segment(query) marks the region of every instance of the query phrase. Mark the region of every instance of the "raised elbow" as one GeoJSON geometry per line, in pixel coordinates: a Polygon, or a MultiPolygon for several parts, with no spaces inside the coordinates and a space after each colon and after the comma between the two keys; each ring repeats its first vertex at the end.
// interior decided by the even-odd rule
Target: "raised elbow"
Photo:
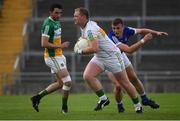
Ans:
{"type": "Polygon", "coordinates": [[[131,49],[127,49],[129,50],[123,51],[129,54],[133,54],[135,52],[131,49]]]}
{"type": "Polygon", "coordinates": [[[134,52],[135,51],[130,51],[129,54],[133,54],[134,52]]]}

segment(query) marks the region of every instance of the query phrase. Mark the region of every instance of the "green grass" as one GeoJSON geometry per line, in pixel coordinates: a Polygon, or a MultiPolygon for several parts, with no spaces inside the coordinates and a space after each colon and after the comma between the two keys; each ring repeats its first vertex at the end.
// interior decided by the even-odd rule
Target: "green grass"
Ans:
{"type": "Polygon", "coordinates": [[[40,112],[38,113],[33,110],[31,106],[30,97],[30,95],[26,96],[1,96],[0,99],[0,120],[54,120],[109,120],[134,120],[132,119],[141,120],[180,120],[180,94],[178,93],[153,94],[149,94],[150,97],[155,100],[160,104],[160,109],[156,110],[154,110],[149,107],[144,107],[144,113],[142,114],[136,114],[134,110],[134,108],[130,99],[128,96],[124,96],[123,102],[124,102],[125,109],[126,109],[124,113],[118,113],[117,110],[116,105],[113,94],[108,94],[108,96],[111,102],[109,106],[105,107],[102,111],[97,112],[93,111],[98,99],[95,94],[91,93],[88,94],[71,94],[69,100],[69,113],[64,115],[60,113],[61,101],[61,95],[56,94],[52,95],[49,95],[45,97],[41,100],[40,108],[40,112]]]}

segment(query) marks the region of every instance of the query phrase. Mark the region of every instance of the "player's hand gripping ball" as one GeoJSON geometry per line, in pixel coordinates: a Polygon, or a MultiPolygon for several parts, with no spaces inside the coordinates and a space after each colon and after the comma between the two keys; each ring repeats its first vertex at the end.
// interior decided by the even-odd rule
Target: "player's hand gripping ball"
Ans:
{"type": "Polygon", "coordinates": [[[89,43],[88,40],[82,37],[80,37],[76,43],[74,47],[74,52],[77,53],[81,54],[83,49],[87,47],[88,47],[89,43]]]}

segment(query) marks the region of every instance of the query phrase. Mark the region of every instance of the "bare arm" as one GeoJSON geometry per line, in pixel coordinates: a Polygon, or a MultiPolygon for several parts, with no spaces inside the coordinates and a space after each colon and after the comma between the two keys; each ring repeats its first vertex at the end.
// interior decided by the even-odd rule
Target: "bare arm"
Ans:
{"type": "Polygon", "coordinates": [[[49,38],[45,36],[42,36],[41,39],[41,45],[42,47],[51,48],[55,48],[53,49],[59,48],[63,48],[61,49],[69,47],[70,43],[70,42],[67,41],[63,43],[58,45],[51,43],[47,40],[49,40],[49,38]]]}
{"type": "Polygon", "coordinates": [[[83,49],[82,52],[82,54],[92,54],[97,52],[98,50],[98,39],[93,39],[95,40],[91,40],[88,47],[83,49]]]}
{"type": "Polygon", "coordinates": [[[143,46],[146,41],[150,41],[153,37],[151,33],[147,34],[146,34],[143,39],[144,40],[141,40],[130,46],[127,45],[122,43],[118,45],[118,48],[120,48],[120,50],[124,51],[122,52],[126,52],[130,54],[131,54],[136,51],[143,46]]]}
{"type": "Polygon", "coordinates": [[[168,33],[167,32],[157,31],[151,29],[143,28],[140,28],[136,29],[138,34],[143,34],[144,35],[150,33],[154,35],[155,35],[159,36],[164,35],[168,36],[168,33]]]}

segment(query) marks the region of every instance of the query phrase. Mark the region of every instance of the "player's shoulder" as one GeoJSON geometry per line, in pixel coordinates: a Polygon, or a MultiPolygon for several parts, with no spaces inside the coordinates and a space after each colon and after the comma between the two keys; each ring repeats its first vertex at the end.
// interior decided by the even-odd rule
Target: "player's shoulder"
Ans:
{"type": "Polygon", "coordinates": [[[48,17],[44,20],[43,25],[44,26],[48,26],[46,25],[51,26],[52,26],[54,22],[53,21],[50,17],[48,17]]]}
{"type": "Polygon", "coordinates": [[[107,35],[109,36],[107,37],[110,37],[115,36],[114,32],[112,31],[113,30],[109,31],[107,35]]]}
{"type": "Polygon", "coordinates": [[[92,26],[96,26],[97,24],[97,22],[89,20],[87,24],[92,26]]]}
{"type": "Polygon", "coordinates": [[[132,27],[128,26],[126,26],[125,25],[124,30],[131,30],[132,27]]]}
{"type": "Polygon", "coordinates": [[[128,26],[125,26],[124,29],[124,31],[135,31],[136,29],[136,28],[128,26]]]}
{"type": "Polygon", "coordinates": [[[49,23],[50,22],[50,18],[48,17],[44,19],[44,23],[49,23]]]}
{"type": "Polygon", "coordinates": [[[99,28],[99,27],[95,21],[91,21],[89,20],[87,24],[87,29],[91,30],[95,30],[95,29],[99,28]]]}
{"type": "Polygon", "coordinates": [[[123,30],[124,35],[125,34],[132,33],[136,33],[136,28],[131,27],[127,26],[125,26],[123,30]]]}

